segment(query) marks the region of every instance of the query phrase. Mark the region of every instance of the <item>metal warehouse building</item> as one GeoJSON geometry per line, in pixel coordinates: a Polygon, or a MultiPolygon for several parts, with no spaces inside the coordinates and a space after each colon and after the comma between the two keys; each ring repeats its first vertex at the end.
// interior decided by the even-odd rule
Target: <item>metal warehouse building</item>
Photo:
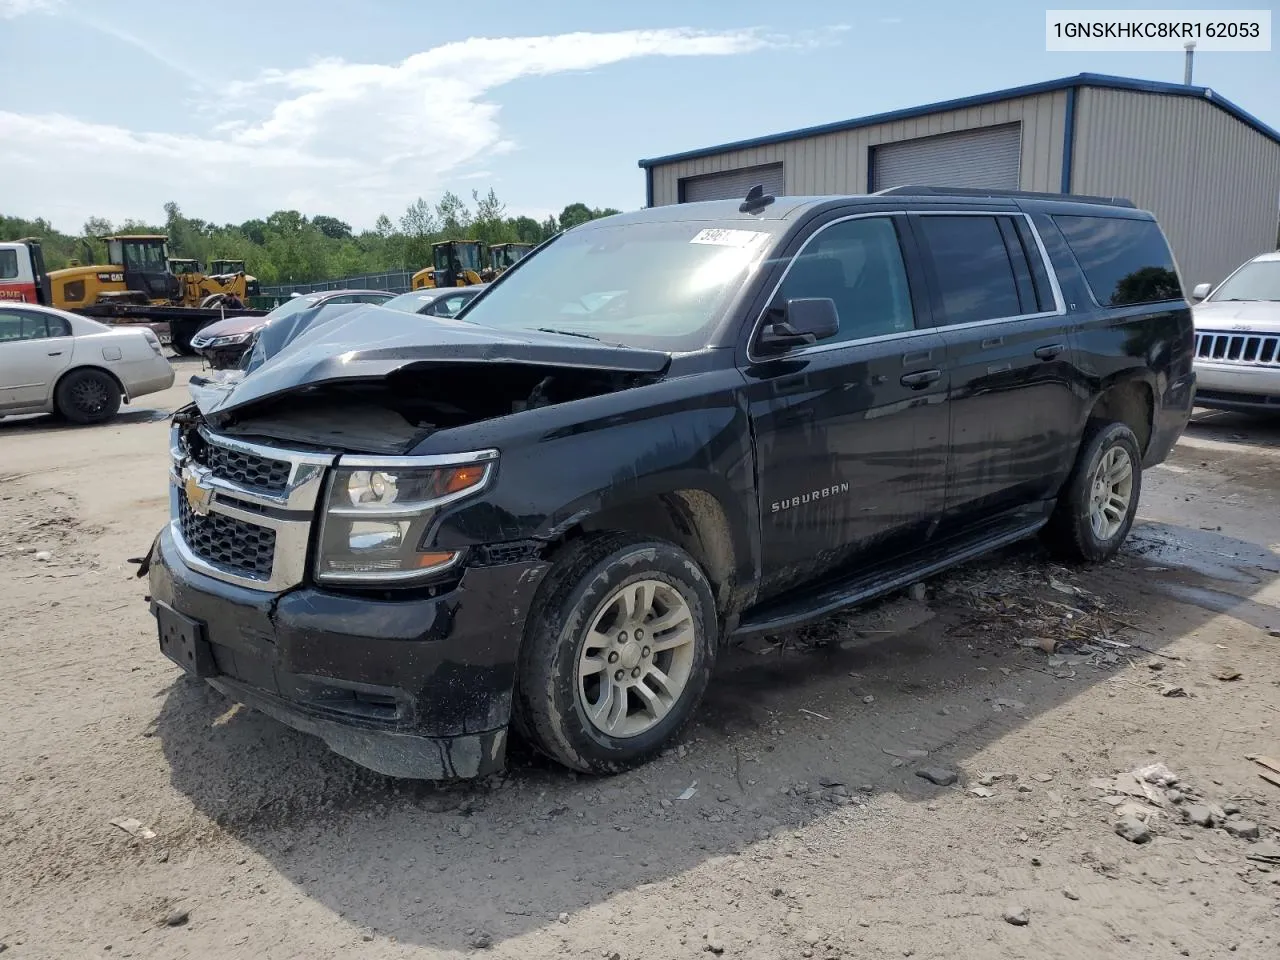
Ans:
{"type": "Polygon", "coordinates": [[[646,174],[648,206],[743,196],[757,182],[774,195],[858,194],[909,184],[1121,196],[1156,214],[1170,239],[1187,285],[1219,281],[1248,257],[1276,248],[1280,193],[1280,134],[1208,88],[1081,73],[1072,77],[639,161],[646,174]]]}

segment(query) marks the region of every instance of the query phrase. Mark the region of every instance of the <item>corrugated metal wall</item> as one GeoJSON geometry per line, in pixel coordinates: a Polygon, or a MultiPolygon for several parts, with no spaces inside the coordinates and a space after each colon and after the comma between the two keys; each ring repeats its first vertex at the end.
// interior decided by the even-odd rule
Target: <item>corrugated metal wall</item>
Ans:
{"type": "Polygon", "coordinates": [[[1021,190],[1059,191],[1066,106],[1065,90],[861,128],[681,161],[653,168],[653,205],[677,203],[679,179],[743,167],[783,161],[787,194],[795,195],[866,193],[869,149],[873,145],[1016,121],[1022,124],[1021,169],[1021,190]]]}
{"type": "Polygon", "coordinates": [[[1121,194],[1156,215],[1169,238],[1186,285],[1218,281],[1247,258],[1275,248],[1280,197],[1280,146],[1204,100],[1097,88],[1082,88],[1078,93],[1071,190],[1080,194],[1121,194]]]}

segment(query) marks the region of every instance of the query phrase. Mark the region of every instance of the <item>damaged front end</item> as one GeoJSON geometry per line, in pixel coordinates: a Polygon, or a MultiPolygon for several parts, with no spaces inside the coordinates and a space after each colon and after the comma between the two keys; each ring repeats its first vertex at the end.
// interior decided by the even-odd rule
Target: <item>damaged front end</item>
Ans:
{"type": "Polygon", "coordinates": [[[495,485],[503,451],[496,444],[422,455],[416,452],[425,439],[446,431],[615,392],[662,379],[669,356],[555,335],[513,336],[464,324],[396,314],[371,305],[313,325],[247,375],[192,384],[194,403],[175,413],[171,430],[170,523],[143,562],[166,655],[238,700],[325,740],[334,750],[385,774],[433,779],[482,774],[501,767],[524,614],[547,567],[537,543],[469,542],[440,547],[435,540],[445,514],[484,502],[495,485]]]}

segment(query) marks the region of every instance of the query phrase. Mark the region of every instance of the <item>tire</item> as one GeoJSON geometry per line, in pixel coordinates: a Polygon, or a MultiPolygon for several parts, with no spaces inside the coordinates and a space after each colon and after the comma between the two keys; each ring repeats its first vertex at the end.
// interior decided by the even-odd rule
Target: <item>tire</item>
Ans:
{"type": "Polygon", "coordinates": [[[1076,463],[1059,497],[1057,506],[1045,530],[1045,541],[1054,552],[1065,559],[1081,562],[1101,562],[1109,559],[1117,553],[1129,533],[1139,503],[1142,476],[1141,457],[1137,440],[1132,430],[1123,422],[1092,422],[1086,430],[1076,463]],[[1122,496],[1125,488],[1124,478],[1110,486],[1112,497],[1107,497],[1107,487],[1100,485],[1100,468],[1107,467],[1110,478],[1118,478],[1124,471],[1124,466],[1117,466],[1127,460],[1127,499],[1122,496]],[[1112,503],[1110,509],[1094,511],[1095,504],[1105,501],[1112,503]],[[1119,505],[1120,498],[1125,500],[1122,511],[1119,505]]]}
{"type": "Polygon", "coordinates": [[[117,382],[105,372],[94,369],[72,370],[59,382],[55,392],[55,406],[58,413],[71,422],[82,424],[91,424],[104,422],[114,417],[118,411],[121,403],[121,391],[117,382]]]}
{"type": "Polygon", "coordinates": [[[528,616],[519,660],[514,707],[516,726],[537,749],[572,770],[600,774],[617,773],[650,759],[679,734],[695,713],[714,665],[719,630],[711,586],[693,558],[668,542],[627,534],[598,534],[583,538],[566,547],[540,587],[528,616]],[[644,625],[666,619],[668,625],[651,635],[644,625]],[[587,674],[579,678],[579,664],[584,656],[590,657],[587,674]],[[633,611],[640,601],[646,608],[626,620],[628,603],[633,611]],[[587,711],[598,711],[594,722],[587,711]]]}
{"type": "Polygon", "coordinates": [[[197,355],[197,351],[191,346],[190,340],[171,339],[169,346],[176,355],[184,357],[192,357],[197,355]]]}

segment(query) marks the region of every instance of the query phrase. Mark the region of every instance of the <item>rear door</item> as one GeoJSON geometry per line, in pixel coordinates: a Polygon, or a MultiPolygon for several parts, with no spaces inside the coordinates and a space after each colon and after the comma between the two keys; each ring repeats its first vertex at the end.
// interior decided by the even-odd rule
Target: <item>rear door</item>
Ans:
{"type": "Polygon", "coordinates": [[[744,371],[756,445],[762,557],[761,599],[855,562],[887,559],[922,543],[944,502],[948,428],[945,400],[948,385],[942,336],[929,329],[927,295],[913,257],[906,219],[886,213],[839,218],[819,226],[794,256],[770,301],[770,308],[780,308],[788,299],[814,297],[835,300],[841,329],[836,337],[773,356],[761,356],[754,339],[764,318],[759,318],[744,371]]]}
{"type": "Polygon", "coordinates": [[[913,213],[910,219],[921,247],[932,294],[933,313],[947,348],[951,433],[946,521],[963,526],[999,512],[1053,496],[1070,469],[1084,397],[1074,389],[1074,355],[1064,304],[1030,220],[1022,213],[952,212],[913,213]]]}
{"type": "Polygon", "coordinates": [[[0,307],[0,407],[23,408],[43,405],[47,400],[58,377],[71,361],[74,342],[68,322],[60,317],[18,309],[0,307]]]}

